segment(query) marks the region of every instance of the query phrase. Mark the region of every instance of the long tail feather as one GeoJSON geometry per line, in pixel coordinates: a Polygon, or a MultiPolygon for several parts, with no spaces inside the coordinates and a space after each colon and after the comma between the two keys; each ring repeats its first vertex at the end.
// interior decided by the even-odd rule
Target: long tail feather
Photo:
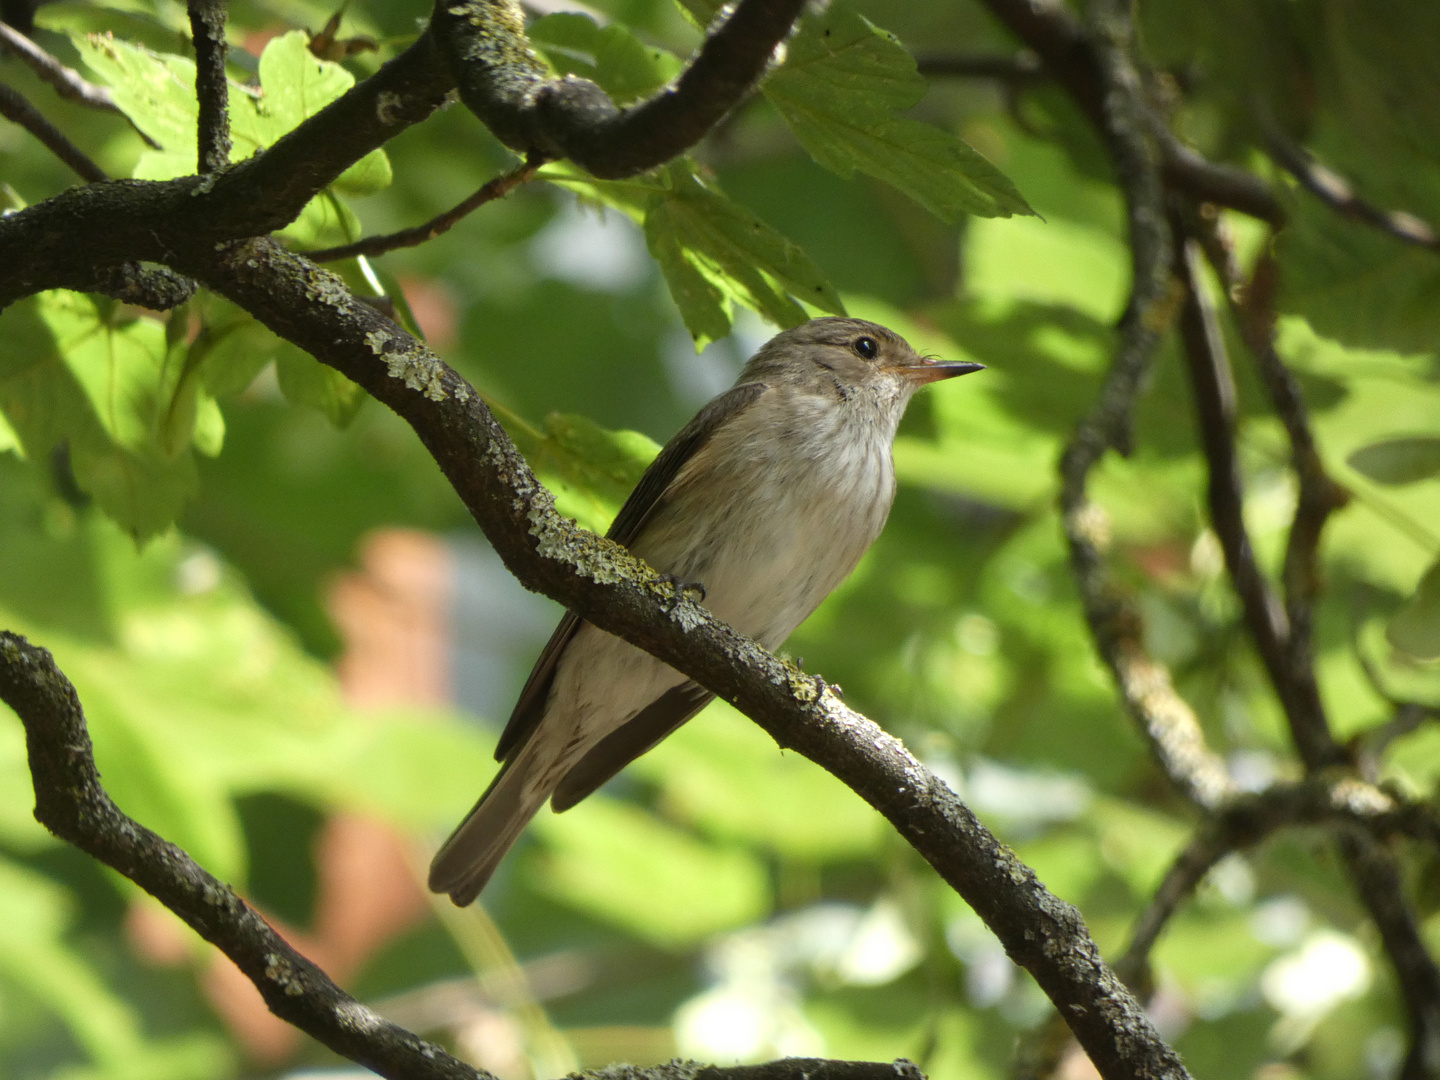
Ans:
{"type": "Polygon", "coordinates": [[[449,894],[456,905],[465,907],[478,896],[507,852],[550,795],[548,787],[534,785],[531,775],[536,765],[535,755],[522,753],[505,764],[472,810],[435,855],[430,868],[428,883],[431,891],[449,894]]]}

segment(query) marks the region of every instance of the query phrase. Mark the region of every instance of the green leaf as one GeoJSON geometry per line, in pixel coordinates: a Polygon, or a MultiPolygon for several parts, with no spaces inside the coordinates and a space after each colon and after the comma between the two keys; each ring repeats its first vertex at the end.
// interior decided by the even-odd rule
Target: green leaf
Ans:
{"type": "Polygon", "coordinates": [[[319,410],[337,427],[343,428],[351,422],[364,402],[366,396],[362,388],[342,374],[287,343],[282,343],[275,360],[277,377],[281,391],[290,403],[310,406],[319,410]]]}
{"type": "Polygon", "coordinates": [[[683,66],[678,58],[667,51],[647,46],[626,28],[617,24],[601,27],[589,16],[572,13],[559,13],[539,18],[528,28],[528,35],[560,75],[574,74],[597,83],[619,104],[631,102],[666,84],[679,73],[683,66]]]}
{"type": "Polygon", "coordinates": [[[43,457],[59,444],[67,445],[74,474],[82,490],[94,496],[104,511],[141,538],[167,529],[195,487],[194,463],[188,447],[193,414],[176,416],[173,428],[166,428],[170,405],[179,379],[181,366],[167,347],[164,328],[149,319],[132,317],[111,300],[97,301],[78,293],[48,292],[10,308],[0,320],[8,346],[0,368],[0,405],[29,457],[43,457]],[[177,443],[165,435],[184,429],[177,443]]]}
{"type": "Polygon", "coordinates": [[[729,332],[732,302],[742,303],[781,328],[797,325],[809,318],[797,300],[839,315],[846,311],[838,294],[801,248],[704,183],[686,163],[677,163],[666,170],[667,188],[651,196],[646,208],[645,229],[647,244],[660,265],[697,347],[729,332]]]}
{"type": "Polygon", "coordinates": [[[1393,646],[1419,660],[1430,661],[1440,659],[1440,561],[1436,561],[1425,574],[1412,597],[1396,612],[1387,629],[1387,638],[1393,646]]]}
{"type": "MultiPolygon", "coordinates": [[[[73,40],[85,63],[109,85],[119,106],[160,148],[142,153],[132,175],[144,179],[167,179],[195,173],[198,107],[194,89],[196,68],[190,59],[157,53],[106,35],[93,34],[73,40]]],[[[232,160],[243,160],[271,144],[353,86],[354,77],[339,65],[311,55],[305,33],[295,30],[270,40],[259,61],[260,90],[229,85],[232,160]]],[[[352,239],[358,234],[358,219],[328,193],[318,196],[281,235],[301,245],[352,239]]],[[[369,194],[388,186],[394,177],[384,150],[376,149],[346,170],[334,183],[334,189],[353,195],[369,194]]]]}
{"type": "Polygon", "coordinates": [[[1440,437],[1412,437],[1384,441],[1363,447],[1351,453],[1346,460],[1350,466],[1375,481],[1389,485],[1402,485],[1440,475],[1440,437]]]}
{"type": "Polygon", "coordinates": [[[1298,199],[1290,221],[1276,243],[1282,268],[1280,304],[1284,311],[1304,316],[1318,333],[1352,346],[1415,353],[1432,351],[1440,337],[1440,262],[1434,252],[1385,235],[1377,229],[1352,222],[1309,196],[1298,199]]]}
{"type": "Polygon", "coordinates": [[[766,80],[762,90],[818,163],[848,179],[856,169],[891,184],[948,222],[965,213],[991,217],[1034,213],[1010,180],[983,157],[951,132],[896,115],[920,101],[926,88],[912,58],[894,36],[872,25],[845,0],[840,0],[806,19],[789,45],[786,63],[766,80]]]}
{"type": "Polygon", "coordinates": [[[599,795],[586,800],[583,806],[563,815],[544,814],[534,823],[549,848],[538,869],[540,887],[567,904],[619,926],[643,940],[671,949],[692,945],[716,933],[755,920],[768,912],[770,897],[765,874],[758,861],[743,851],[712,846],[668,825],[643,810],[599,795]]]}
{"type": "Polygon", "coordinates": [[[545,178],[574,190],[582,198],[615,208],[643,224],[648,248],[660,265],[670,291],[698,349],[730,332],[734,303],[747,307],[778,326],[790,327],[808,319],[801,302],[839,315],[846,312],[837,290],[802,249],[701,178],[692,159],[681,158],[657,174],[624,182],[595,181],[566,167],[547,167],[545,178]]]}

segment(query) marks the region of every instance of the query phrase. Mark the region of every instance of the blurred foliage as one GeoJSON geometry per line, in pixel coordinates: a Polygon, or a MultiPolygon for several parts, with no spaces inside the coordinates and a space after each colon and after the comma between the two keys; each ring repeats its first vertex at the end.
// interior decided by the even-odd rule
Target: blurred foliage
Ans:
{"type": "MultiPolygon", "coordinates": [[[[1100,385],[1129,281],[1121,202],[1098,143],[1057,88],[920,80],[908,55],[1014,50],[974,0],[834,2],[790,43],[790,63],[688,158],[626,183],[598,182],[560,164],[426,245],[338,267],[362,295],[405,290],[407,318],[482,391],[569,515],[602,529],[658,446],[732,376],[767,328],[840,309],[892,325],[921,350],[988,363],[990,370],[917,397],[895,448],[902,486],[887,530],[858,570],[787,646],[944,775],[1115,953],[1193,823],[1122,712],[1081,620],[1055,513],[1055,458],[1100,385]]],[[[494,716],[347,708],[328,665],[339,644],[321,597],[372,529],[399,525],[459,537],[474,526],[408,428],[349,384],[210,295],[162,317],[97,297],[45,293],[0,316],[0,623],[51,647],[85,702],[105,780],[120,804],[293,925],[308,926],[318,885],[313,847],[328,815],[350,809],[395,825],[424,850],[468,807],[488,775],[494,716]]],[[[1046,1017],[1044,998],[976,918],[851,792],[717,704],[572,814],[541,817],[485,896],[490,922],[430,918],[366,961],[350,984],[366,1000],[395,1007],[475,970],[486,987],[518,957],[534,992],[498,996],[522,1036],[513,1080],[621,1059],[756,1058],[789,1052],[919,1060],[937,1079],[1005,1076],[1018,1038],[1046,1017]]],[[[1279,178],[1262,153],[1267,130],[1305,148],[1379,206],[1440,222],[1437,10],[1402,0],[1140,0],[1142,39],[1176,131],[1206,154],[1279,180],[1292,219],[1275,243],[1282,283],[1279,349],[1304,386],[1324,461],[1355,496],[1326,530],[1318,679],[1343,738],[1386,721],[1387,695],[1440,702],[1440,260],[1337,214],[1279,178]]],[[[1157,1014],[1199,1078],[1391,1076],[1403,1050],[1404,1013],[1381,948],[1326,842],[1296,831],[1218,865],[1157,946],[1157,1014]]],[[[205,1001],[203,947],[178,968],[151,968],[133,947],[134,888],[52,841],[31,819],[22,730],[0,722],[0,1057],[6,1077],[208,1077],[262,1074],[205,1001]]],[[[1203,508],[1204,475],[1178,346],[1163,346],[1128,459],[1106,458],[1091,486],[1112,520],[1114,567],[1145,613],[1147,642],[1247,786],[1297,774],[1282,720],[1244,633],[1203,508]]],[[[11,59],[0,70],[113,174],[162,178],[191,171],[195,108],[184,5],[167,0],[66,1],[38,9],[39,42],[111,87],[157,151],[121,120],[60,101],[11,59]]],[[[264,146],[409,41],[429,5],[354,0],[338,32],[380,43],[336,66],[304,48],[334,11],[320,2],[230,4],[236,156],[264,146]]],[[[300,249],[412,225],[456,203],[514,160],[463,108],[448,108],[350,170],[283,235],[300,249]]],[[[538,19],[533,33],[549,63],[634,99],[671,77],[716,5],[694,0],[595,0],[608,25],[571,13],[538,19]]],[[[1226,323],[1237,372],[1247,518],[1262,565],[1278,570],[1295,494],[1285,441],[1233,326],[1226,323]]],[[[18,127],[0,126],[0,177],[18,204],[42,200],[72,179],[18,127]]],[[[1390,745],[1382,778],[1423,797],[1440,781],[1440,729],[1432,723],[1390,745]]],[[[1440,864],[1411,850],[1405,865],[1429,942],[1440,948],[1440,864]]],[[[1245,261],[1271,242],[1254,223],[1225,215],[1245,261]]],[[[469,1053],[458,1019],[427,1032],[469,1053]]],[[[336,1064],[310,1045],[291,1064],[336,1064]]]]}

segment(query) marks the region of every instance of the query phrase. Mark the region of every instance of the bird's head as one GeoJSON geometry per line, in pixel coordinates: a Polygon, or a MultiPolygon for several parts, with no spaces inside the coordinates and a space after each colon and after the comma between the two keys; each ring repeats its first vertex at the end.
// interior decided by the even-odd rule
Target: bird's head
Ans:
{"type": "Polygon", "coordinates": [[[895,402],[902,408],[914,391],[929,383],[979,370],[985,365],[966,361],[947,361],[919,354],[896,332],[873,322],[845,317],[820,317],[775,336],[753,357],[741,380],[763,381],[848,401],[853,393],[860,397],[895,402]]]}

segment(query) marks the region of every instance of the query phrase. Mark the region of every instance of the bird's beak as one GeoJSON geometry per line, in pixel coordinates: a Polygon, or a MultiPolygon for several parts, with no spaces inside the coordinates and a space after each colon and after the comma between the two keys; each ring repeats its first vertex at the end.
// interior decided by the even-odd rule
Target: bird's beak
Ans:
{"type": "Polygon", "coordinates": [[[986,369],[986,365],[973,362],[957,361],[945,361],[926,358],[922,358],[918,364],[907,365],[899,369],[908,378],[917,385],[924,385],[945,379],[986,369]]]}

